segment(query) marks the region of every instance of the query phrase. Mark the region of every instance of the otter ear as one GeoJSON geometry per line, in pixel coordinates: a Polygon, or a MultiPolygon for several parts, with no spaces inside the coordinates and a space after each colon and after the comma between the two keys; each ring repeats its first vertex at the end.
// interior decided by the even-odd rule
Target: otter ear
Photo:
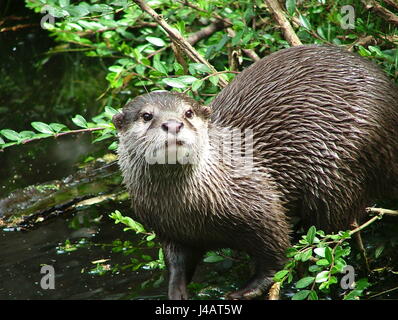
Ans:
{"type": "Polygon", "coordinates": [[[116,114],[112,117],[112,121],[115,126],[117,130],[121,130],[124,126],[125,115],[122,111],[122,113],[118,113],[116,114]]]}
{"type": "Polygon", "coordinates": [[[212,111],[211,107],[207,106],[202,106],[201,110],[203,115],[206,119],[209,118],[212,113],[212,111]]]}

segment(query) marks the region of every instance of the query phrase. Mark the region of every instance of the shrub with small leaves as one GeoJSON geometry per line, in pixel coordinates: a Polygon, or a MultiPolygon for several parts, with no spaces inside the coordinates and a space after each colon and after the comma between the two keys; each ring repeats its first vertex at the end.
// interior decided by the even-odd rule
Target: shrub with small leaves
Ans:
{"type": "MultiPolygon", "coordinates": [[[[326,235],[322,230],[317,230],[313,225],[308,231],[293,247],[288,249],[286,255],[290,259],[283,269],[275,274],[274,280],[282,284],[295,282],[295,288],[299,290],[292,296],[292,300],[317,300],[330,295],[332,287],[338,288],[340,282],[339,278],[343,276],[342,273],[347,265],[345,258],[350,254],[351,248],[348,241],[351,237],[350,231],[341,231],[337,234],[326,235]]],[[[361,279],[354,285],[354,289],[344,293],[343,299],[355,299],[362,295],[363,291],[369,284],[366,279],[361,279]]]]}

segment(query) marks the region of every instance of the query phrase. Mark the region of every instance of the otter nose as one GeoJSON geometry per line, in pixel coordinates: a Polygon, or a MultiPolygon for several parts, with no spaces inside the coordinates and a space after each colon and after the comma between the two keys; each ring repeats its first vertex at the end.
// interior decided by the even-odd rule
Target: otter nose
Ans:
{"type": "Polygon", "coordinates": [[[183,123],[175,120],[169,120],[165,122],[161,125],[161,126],[163,130],[169,133],[176,134],[182,129],[183,125],[183,123]]]}

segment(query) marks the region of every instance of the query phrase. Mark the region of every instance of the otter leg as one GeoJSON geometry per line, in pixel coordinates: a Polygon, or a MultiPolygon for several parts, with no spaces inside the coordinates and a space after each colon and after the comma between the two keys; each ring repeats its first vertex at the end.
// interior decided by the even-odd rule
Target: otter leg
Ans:
{"type": "Polygon", "coordinates": [[[249,300],[262,295],[268,290],[273,283],[273,279],[274,271],[270,270],[269,266],[265,265],[261,260],[256,260],[255,272],[251,279],[249,280],[243,288],[237,291],[228,294],[228,298],[233,299],[245,299],[249,300]]]}
{"type": "Polygon", "coordinates": [[[167,264],[169,269],[169,279],[168,298],[171,300],[185,300],[188,298],[187,285],[191,280],[197,265],[203,254],[203,252],[199,250],[174,243],[166,243],[163,247],[167,264]]]}

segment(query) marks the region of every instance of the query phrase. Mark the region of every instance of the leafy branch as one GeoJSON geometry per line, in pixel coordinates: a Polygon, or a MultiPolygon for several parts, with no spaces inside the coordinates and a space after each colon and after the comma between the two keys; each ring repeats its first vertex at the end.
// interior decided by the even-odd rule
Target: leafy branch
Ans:
{"type": "MultiPolygon", "coordinates": [[[[56,123],[32,122],[31,125],[35,131],[31,131],[25,130],[17,133],[15,130],[7,129],[0,130],[0,151],[2,151],[6,148],[15,145],[26,144],[38,140],[51,137],[57,138],[62,136],[82,133],[91,132],[97,132],[97,137],[93,141],[93,143],[101,141],[115,136],[116,134],[115,128],[111,120],[113,116],[117,111],[110,107],[105,107],[105,111],[92,119],[94,122],[87,122],[85,118],[81,115],[77,115],[71,120],[75,125],[83,129],[69,129],[65,124],[56,123]]],[[[116,142],[109,146],[109,149],[114,150],[116,147],[116,142]]]]}
{"type": "MultiPolygon", "coordinates": [[[[321,230],[317,230],[314,226],[310,227],[306,235],[303,235],[299,242],[287,251],[286,255],[290,260],[283,269],[275,274],[274,280],[281,285],[285,282],[291,283],[296,275],[299,274],[299,269],[306,263],[307,272],[305,276],[296,281],[295,286],[299,291],[291,297],[294,300],[318,300],[320,295],[330,293],[330,287],[338,283],[337,275],[342,273],[347,265],[345,258],[351,253],[351,248],[348,242],[354,234],[359,232],[386,215],[398,216],[398,210],[391,210],[379,208],[367,208],[367,212],[373,212],[377,214],[364,223],[353,230],[345,231],[340,231],[339,233],[327,235],[321,230]]],[[[353,290],[345,293],[344,299],[357,299],[362,295],[364,290],[370,285],[365,277],[357,281],[353,290]]]]}

